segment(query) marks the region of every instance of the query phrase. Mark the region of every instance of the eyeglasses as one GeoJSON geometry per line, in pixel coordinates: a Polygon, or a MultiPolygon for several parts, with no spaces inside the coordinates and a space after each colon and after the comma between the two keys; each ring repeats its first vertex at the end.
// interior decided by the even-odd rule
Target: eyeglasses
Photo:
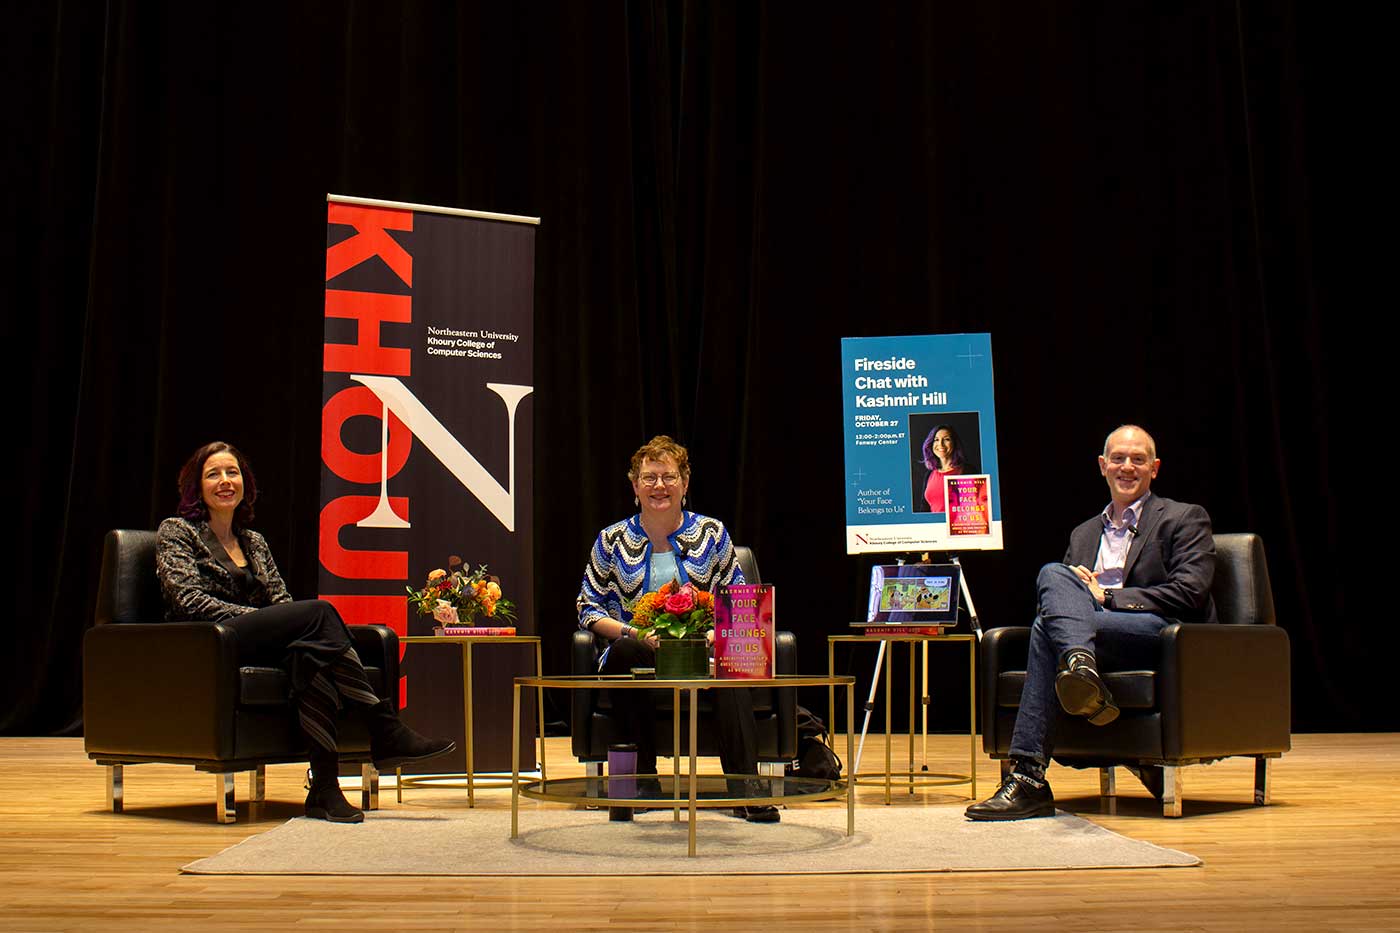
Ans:
{"type": "Polygon", "coordinates": [[[668,487],[677,485],[681,478],[679,474],[671,473],[660,475],[652,473],[642,473],[638,478],[641,485],[648,487],[654,487],[660,483],[668,487]]]}

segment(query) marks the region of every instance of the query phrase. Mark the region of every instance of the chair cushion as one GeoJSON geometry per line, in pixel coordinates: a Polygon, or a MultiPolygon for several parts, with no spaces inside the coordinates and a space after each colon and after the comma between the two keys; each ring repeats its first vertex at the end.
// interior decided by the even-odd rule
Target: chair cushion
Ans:
{"type": "MultiPolygon", "coordinates": [[[[1116,704],[1121,708],[1150,710],[1156,708],[1155,686],[1156,672],[1149,670],[1107,672],[1103,676],[1116,704]]],[[[997,677],[997,706],[1005,708],[1018,708],[1026,676],[1025,671],[1003,671],[997,677]]]]}

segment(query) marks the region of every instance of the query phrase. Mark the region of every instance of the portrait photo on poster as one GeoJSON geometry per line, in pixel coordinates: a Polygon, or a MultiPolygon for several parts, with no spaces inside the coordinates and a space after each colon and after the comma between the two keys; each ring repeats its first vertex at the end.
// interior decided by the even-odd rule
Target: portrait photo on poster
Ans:
{"type": "Polygon", "coordinates": [[[953,412],[933,412],[909,413],[908,418],[911,497],[913,513],[941,520],[946,512],[944,477],[951,475],[975,474],[982,472],[980,414],[975,411],[953,412]]]}

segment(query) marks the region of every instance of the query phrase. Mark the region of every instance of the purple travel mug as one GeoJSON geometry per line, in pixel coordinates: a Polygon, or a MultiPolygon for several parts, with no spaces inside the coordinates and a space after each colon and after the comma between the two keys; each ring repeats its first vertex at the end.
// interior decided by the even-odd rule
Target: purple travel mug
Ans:
{"type": "MultiPolygon", "coordinates": [[[[621,799],[635,798],[637,791],[637,782],[635,777],[637,762],[637,746],[633,744],[615,744],[608,747],[608,797],[621,799]]],[[[633,819],[633,808],[629,806],[609,807],[609,821],[629,821],[633,819]]]]}

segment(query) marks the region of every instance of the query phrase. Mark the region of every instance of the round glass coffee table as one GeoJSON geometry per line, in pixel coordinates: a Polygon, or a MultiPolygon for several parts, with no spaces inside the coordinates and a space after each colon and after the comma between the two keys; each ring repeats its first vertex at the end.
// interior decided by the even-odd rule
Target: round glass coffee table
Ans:
{"type": "MultiPolygon", "coordinates": [[[[697,774],[698,695],[700,690],[763,687],[775,688],[813,686],[845,687],[848,722],[854,715],[854,676],[853,675],[779,675],[772,678],[669,680],[635,678],[628,675],[578,675],[515,677],[513,693],[511,838],[518,838],[519,797],[571,804],[669,808],[678,822],[683,808],[688,813],[688,855],[696,855],[696,817],[698,808],[780,804],[798,799],[813,800],[844,798],[847,804],[847,836],[854,833],[855,800],[849,775],[836,781],[763,775],[697,774]],[[522,688],[539,690],[541,704],[544,689],[644,689],[673,691],[673,749],[680,749],[681,693],[689,693],[689,762],[687,775],[682,776],[679,754],[674,758],[672,775],[624,775],[521,781],[519,766],[519,730],[522,688]],[[757,781],[771,793],[766,797],[736,797],[728,787],[734,781],[757,781]]],[[[846,762],[854,759],[854,737],[848,730],[846,762]]]]}

